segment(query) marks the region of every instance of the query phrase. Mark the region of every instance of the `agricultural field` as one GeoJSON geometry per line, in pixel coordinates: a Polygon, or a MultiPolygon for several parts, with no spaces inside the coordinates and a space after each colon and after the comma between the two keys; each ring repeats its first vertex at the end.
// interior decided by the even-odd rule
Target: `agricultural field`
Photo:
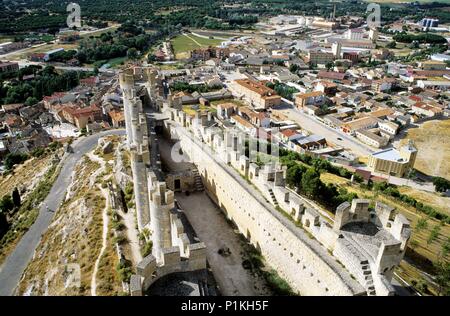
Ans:
{"type": "Polygon", "coordinates": [[[189,52],[195,49],[204,47],[213,46],[217,46],[223,41],[219,39],[212,39],[200,37],[190,34],[183,34],[178,36],[171,40],[176,58],[178,59],[189,58],[189,52]]]}
{"type": "Polygon", "coordinates": [[[187,105],[183,106],[183,111],[187,114],[191,116],[195,116],[196,110],[200,110],[202,113],[206,113],[208,111],[214,113],[218,112],[217,111],[217,105],[225,103],[232,103],[236,105],[237,107],[246,106],[244,103],[238,100],[232,99],[227,99],[223,100],[220,100],[212,101],[209,106],[205,106],[197,104],[198,105],[187,105]]]}
{"type": "Polygon", "coordinates": [[[418,154],[415,167],[419,171],[432,176],[439,176],[450,179],[450,142],[446,141],[446,136],[450,134],[450,120],[443,120],[441,121],[432,121],[426,122],[417,128],[409,129],[406,136],[401,140],[401,145],[406,144],[409,139],[413,140],[418,150],[418,154]]]}
{"type": "Polygon", "coordinates": [[[212,107],[218,108],[217,107],[218,104],[228,103],[232,103],[239,107],[243,106],[247,106],[244,102],[234,99],[223,99],[225,100],[221,100],[213,101],[210,103],[212,107]]]}
{"type": "Polygon", "coordinates": [[[120,66],[125,63],[128,59],[127,57],[119,57],[117,58],[111,59],[107,62],[110,66],[111,68],[115,68],[119,66],[120,66]]]}

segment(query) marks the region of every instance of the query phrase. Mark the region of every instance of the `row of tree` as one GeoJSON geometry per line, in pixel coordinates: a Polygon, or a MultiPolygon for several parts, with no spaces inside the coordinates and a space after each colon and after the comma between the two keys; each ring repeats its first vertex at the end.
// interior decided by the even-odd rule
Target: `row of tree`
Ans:
{"type": "Polygon", "coordinates": [[[346,201],[350,202],[354,199],[358,197],[355,193],[350,193],[344,188],[339,188],[333,184],[325,184],[320,177],[322,172],[329,172],[342,175],[348,178],[353,174],[344,168],[332,166],[328,161],[318,158],[314,158],[308,155],[302,155],[292,151],[280,150],[280,160],[283,165],[287,166],[286,184],[299,193],[303,194],[312,199],[322,203],[329,207],[330,210],[334,212],[337,206],[346,201]]]}
{"type": "Polygon", "coordinates": [[[83,77],[83,74],[75,71],[69,71],[61,74],[57,73],[54,67],[48,66],[43,69],[33,66],[29,66],[22,69],[14,75],[17,80],[12,80],[7,84],[0,80],[0,100],[2,100],[2,104],[25,103],[28,105],[32,105],[43,99],[43,96],[48,96],[58,91],[67,91],[75,87],[79,84],[79,79],[83,77]],[[34,74],[35,76],[32,80],[26,81],[21,80],[25,74],[34,74]]]}
{"type": "Polygon", "coordinates": [[[425,44],[447,44],[447,39],[439,35],[430,33],[423,33],[415,35],[413,34],[408,34],[405,32],[397,34],[392,38],[397,42],[406,43],[410,43],[415,42],[425,44]]]}
{"type": "MultiPolygon", "coordinates": [[[[282,14],[290,14],[313,15],[328,17],[333,10],[333,4],[327,0],[307,1],[277,0],[278,1],[268,0],[252,1],[240,6],[224,6],[223,0],[214,0],[206,2],[202,0],[171,0],[170,4],[165,0],[130,0],[126,2],[115,0],[98,0],[93,2],[86,0],[78,0],[82,13],[82,18],[85,23],[102,27],[106,21],[126,22],[131,16],[154,26],[171,25],[179,25],[193,27],[221,28],[225,29],[251,25],[257,22],[259,16],[272,16],[282,14]],[[160,14],[160,11],[169,11],[169,14],[160,14]]],[[[5,32],[26,32],[32,30],[47,30],[53,32],[66,25],[67,14],[65,1],[27,0],[18,2],[10,2],[0,13],[0,29],[5,32]]],[[[396,5],[382,4],[382,10],[383,22],[387,23],[395,20],[402,16],[408,15],[412,19],[418,20],[427,16],[436,16],[444,23],[450,21],[450,13],[438,7],[428,7],[424,10],[419,10],[415,7],[406,5],[396,5]]],[[[337,16],[347,15],[349,11],[354,15],[365,16],[367,7],[364,2],[341,2],[337,8],[337,16]]]]}
{"type": "Polygon", "coordinates": [[[432,207],[423,203],[418,201],[409,195],[400,193],[398,189],[395,185],[389,184],[385,182],[378,182],[380,183],[375,183],[368,188],[378,192],[380,192],[386,195],[394,198],[415,208],[419,211],[446,224],[450,224],[450,216],[444,213],[438,211],[432,207]]]}
{"type": "Polygon", "coordinates": [[[277,82],[273,83],[269,82],[265,84],[267,86],[275,91],[277,94],[286,99],[293,101],[293,96],[294,94],[300,92],[295,88],[282,83],[277,82]]]}

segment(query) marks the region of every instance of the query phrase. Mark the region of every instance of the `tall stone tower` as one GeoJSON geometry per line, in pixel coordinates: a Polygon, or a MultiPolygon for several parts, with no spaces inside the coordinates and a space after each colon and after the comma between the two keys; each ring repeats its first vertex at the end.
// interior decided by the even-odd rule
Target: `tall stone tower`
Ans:
{"type": "Polygon", "coordinates": [[[162,253],[163,249],[167,249],[172,247],[171,227],[170,218],[170,212],[175,208],[174,197],[174,192],[166,188],[166,183],[157,181],[156,175],[152,172],[149,172],[148,183],[149,188],[151,225],[153,248],[152,253],[158,261],[161,261],[163,255],[162,253]]]}
{"type": "Polygon", "coordinates": [[[127,139],[127,145],[130,147],[133,142],[132,134],[131,129],[131,118],[132,116],[130,112],[132,107],[131,102],[135,97],[134,92],[135,94],[134,85],[134,79],[133,74],[128,71],[124,71],[119,74],[119,80],[123,95],[124,111],[125,123],[127,139]]]}

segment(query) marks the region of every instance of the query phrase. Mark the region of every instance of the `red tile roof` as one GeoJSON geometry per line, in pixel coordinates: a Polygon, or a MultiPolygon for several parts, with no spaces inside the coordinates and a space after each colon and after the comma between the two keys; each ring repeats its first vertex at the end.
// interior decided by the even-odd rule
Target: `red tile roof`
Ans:
{"type": "Polygon", "coordinates": [[[323,78],[335,80],[343,80],[345,77],[346,76],[345,73],[334,72],[328,71],[321,71],[318,73],[318,77],[321,78],[323,78]]]}

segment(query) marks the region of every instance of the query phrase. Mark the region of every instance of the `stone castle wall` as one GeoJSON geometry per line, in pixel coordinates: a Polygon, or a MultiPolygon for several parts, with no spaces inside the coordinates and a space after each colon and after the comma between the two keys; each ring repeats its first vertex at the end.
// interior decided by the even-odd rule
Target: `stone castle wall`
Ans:
{"type": "Polygon", "coordinates": [[[315,240],[308,237],[306,233],[296,226],[282,215],[255,190],[233,169],[219,164],[208,151],[204,144],[200,144],[185,128],[172,126],[172,134],[177,134],[181,142],[181,147],[185,153],[190,153],[204,181],[206,187],[229,218],[235,222],[239,229],[256,248],[260,249],[270,266],[276,270],[294,289],[304,295],[366,295],[365,290],[359,283],[352,279],[347,271],[315,240]]]}

